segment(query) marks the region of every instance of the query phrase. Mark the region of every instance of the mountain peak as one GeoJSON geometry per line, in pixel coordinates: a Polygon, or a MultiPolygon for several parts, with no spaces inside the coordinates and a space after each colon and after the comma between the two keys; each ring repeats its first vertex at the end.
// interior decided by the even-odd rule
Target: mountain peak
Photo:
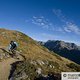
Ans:
{"type": "Polygon", "coordinates": [[[80,46],[78,46],[74,43],[64,42],[66,41],[54,40],[48,40],[48,41],[44,43],[44,46],[48,48],[49,50],[53,51],[61,56],[65,57],[79,64],[80,64],[80,59],[79,61],[80,57],[79,59],[80,53],[80,46]]]}
{"type": "Polygon", "coordinates": [[[76,45],[75,43],[69,43],[69,42],[61,41],[61,40],[49,40],[46,43],[52,43],[54,48],[54,44],[55,46],[57,45],[58,46],[62,48],[65,48],[70,50],[72,50],[72,49],[79,49],[79,46],[76,45]],[[56,45],[55,44],[56,44],[56,45]]]}

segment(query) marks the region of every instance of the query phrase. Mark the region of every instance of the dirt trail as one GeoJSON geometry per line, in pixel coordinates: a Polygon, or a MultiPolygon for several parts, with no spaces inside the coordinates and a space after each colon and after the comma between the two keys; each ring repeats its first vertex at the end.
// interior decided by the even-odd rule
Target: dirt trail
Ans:
{"type": "Polygon", "coordinates": [[[11,68],[11,64],[17,61],[21,61],[23,60],[23,57],[19,55],[18,58],[19,56],[19,60],[18,59],[10,58],[7,59],[0,62],[0,80],[8,80],[8,79],[10,72],[11,68]]]}

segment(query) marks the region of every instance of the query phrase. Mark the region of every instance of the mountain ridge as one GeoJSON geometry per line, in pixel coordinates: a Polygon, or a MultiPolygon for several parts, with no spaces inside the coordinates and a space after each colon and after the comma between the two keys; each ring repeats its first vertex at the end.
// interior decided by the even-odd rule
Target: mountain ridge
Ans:
{"type": "Polygon", "coordinates": [[[58,54],[71,60],[79,64],[80,64],[80,58],[79,60],[80,54],[80,46],[78,46],[74,43],[64,42],[66,41],[54,40],[49,40],[46,42],[41,42],[39,41],[38,43],[44,46],[50,50],[53,51],[58,54]]]}
{"type": "MultiPolygon", "coordinates": [[[[27,80],[38,80],[36,79],[40,80],[38,79],[42,76],[43,77],[48,78],[48,74],[50,74],[51,76],[52,73],[54,73],[52,74],[57,76],[57,79],[56,80],[60,80],[60,78],[58,79],[58,75],[56,75],[58,72],[59,76],[61,72],[64,71],[75,71],[73,72],[78,71],[80,71],[80,65],[77,64],[72,61],[69,60],[56,54],[56,53],[49,51],[46,47],[42,46],[41,45],[37,43],[38,42],[34,40],[23,33],[21,32],[12,30],[0,29],[0,46],[4,46],[5,49],[7,49],[7,47],[9,44],[11,40],[12,40],[16,41],[19,45],[17,50],[23,54],[26,59],[23,61],[13,63],[11,68],[12,68],[11,70],[13,71],[10,76],[9,78],[15,80],[21,79],[24,80],[24,79],[27,80]]],[[[0,55],[4,55],[2,57],[4,58],[0,58],[1,63],[3,60],[7,60],[11,58],[12,57],[7,57],[6,59],[5,55],[6,56],[4,52],[0,50],[0,55]]],[[[1,73],[0,75],[1,77],[1,73]]]]}
{"type": "Polygon", "coordinates": [[[43,45],[48,42],[56,42],[60,43],[60,45],[64,48],[70,47],[67,49],[70,49],[70,50],[76,48],[76,49],[80,50],[80,46],[76,44],[71,42],[67,42],[60,40],[49,40],[47,41],[42,42],[44,41],[39,41],[37,42],[41,44],[39,45],[43,45]],[[69,45],[70,45],[70,46],[69,47],[69,45]],[[73,46],[71,46],[71,45],[72,45],[73,46]],[[71,47],[71,49],[70,48],[71,47]]]}

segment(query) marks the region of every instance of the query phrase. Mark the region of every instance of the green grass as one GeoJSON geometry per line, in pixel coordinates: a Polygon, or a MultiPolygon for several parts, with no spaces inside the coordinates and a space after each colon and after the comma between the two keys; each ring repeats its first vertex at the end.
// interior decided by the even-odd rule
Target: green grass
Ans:
{"type": "Polygon", "coordinates": [[[51,50],[52,55],[53,55],[58,59],[62,61],[64,60],[58,55],[52,51],[51,50]]]}
{"type": "Polygon", "coordinates": [[[68,67],[77,71],[80,72],[80,65],[74,64],[75,63],[73,63],[67,64],[68,67]]]}

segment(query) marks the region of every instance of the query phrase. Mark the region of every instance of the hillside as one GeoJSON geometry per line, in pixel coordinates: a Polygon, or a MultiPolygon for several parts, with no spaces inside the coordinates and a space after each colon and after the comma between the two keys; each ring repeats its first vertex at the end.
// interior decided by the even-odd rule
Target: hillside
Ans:
{"type": "MultiPolygon", "coordinates": [[[[52,78],[55,78],[54,74],[55,76],[56,74],[56,80],[60,80],[60,73],[63,71],[80,71],[80,66],[77,64],[65,58],[61,57],[55,53],[53,52],[51,52],[46,48],[40,45],[34,40],[26,35],[18,31],[8,30],[4,29],[0,29],[0,47],[5,49],[7,50],[8,45],[11,40],[13,40],[17,42],[18,42],[19,46],[18,48],[18,52],[19,52],[24,56],[25,60],[21,60],[19,61],[15,59],[15,63],[14,61],[12,61],[11,66],[10,74],[8,78],[10,79],[17,80],[43,80],[43,78],[50,78],[48,77],[46,76],[52,76],[52,78]]],[[[11,56],[7,55],[6,54],[6,53],[1,50],[0,51],[0,62],[3,66],[5,65],[1,63],[4,62],[5,59],[6,61],[10,59],[11,60],[12,60],[11,56]],[[4,57],[7,56],[9,57],[4,57]]],[[[6,72],[6,74],[4,76],[8,74],[6,72]]],[[[0,76],[2,75],[1,73],[0,76]]],[[[6,78],[5,80],[7,80],[6,78]]],[[[52,79],[48,79],[50,80],[52,79]]]]}
{"type": "Polygon", "coordinates": [[[38,43],[44,46],[50,50],[53,51],[59,55],[69,59],[79,64],[80,64],[80,46],[77,46],[76,44],[62,41],[56,40],[49,40],[46,42],[40,42],[38,43]]]}

